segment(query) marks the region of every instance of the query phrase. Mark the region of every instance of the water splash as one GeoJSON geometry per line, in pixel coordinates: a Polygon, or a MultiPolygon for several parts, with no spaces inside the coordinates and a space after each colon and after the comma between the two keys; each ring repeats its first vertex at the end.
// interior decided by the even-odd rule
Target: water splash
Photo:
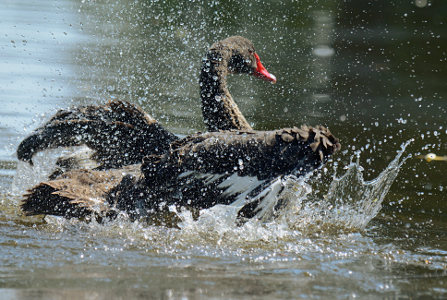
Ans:
{"type": "MultiPolygon", "coordinates": [[[[316,230],[363,230],[367,225],[378,213],[382,207],[382,203],[398,174],[400,169],[408,157],[400,159],[411,140],[402,145],[396,156],[382,172],[374,179],[366,182],[363,177],[363,167],[359,164],[359,160],[350,163],[345,173],[339,177],[334,176],[327,193],[320,199],[309,191],[303,195],[302,189],[309,189],[309,187],[302,187],[300,182],[295,179],[289,183],[293,189],[298,190],[296,199],[299,201],[290,200],[293,196],[290,191],[286,191],[289,203],[290,203],[284,210],[283,219],[293,228],[312,232],[316,230]]],[[[311,181],[316,179],[311,178],[311,181]]]]}
{"type": "MultiPolygon", "coordinates": [[[[37,152],[33,157],[33,165],[19,160],[17,164],[17,169],[11,188],[11,194],[15,196],[21,196],[25,191],[42,182],[47,180],[50,175],[58,169],[57,162],[58,158],[67,158],[71,156],[82,157],[89,157],[93,153],[91,149],[84,145],[82,146],[66,147],[62,147],[54,149],[45,149],[47,150],[37,152]]],[[[87,163],[93,164],[90,166],[86,166],[86,168],[91,169],[97,166],[90,161],[84,163],[87,163]]]]}
{"type": "Polygon", "coordinates": [[[183,221],[180,225],[181,229],[196,234],[202,233],[209,238],[215,241],[228,240],[231,235],[232,243],[241,238],[246,242],[250,240],[273,240],[296,234],[305,235],[318,233],[335,234],[341,231],[348,232],[363,230],[367,225],[378,213],[386,196],[400,169],[408,157],[401,159],[406,148],[410,142],[402,145],[396,156],[382,172],[373,180],[365,181],[363,177],[363,169],[358,160],[349,165],[346,172],[340,177],[334,176],[327,193],[319,199],[315,194],[312,188],[312,182],[317,180],[317,176],[311,174],[300,178],[290,175],[276,179],[256,197],[264,197],[262,208],[256,217],[241,226],[237,226],[236,217],[239,207],[221,205],[202,211],[198,220],[194,221],[189,213],[181,211],[180,216],[183,221]]]}
{"type": "MultiPolygon", "coordinates": [[[[73,238],[81,244],[83,259],[97,263],[99,258],[104,258],[108,264],[111,256],[122,257],[124,252],[139,256],[131,260],[141,259],[143,263],[152,257],[174,263],[178,263],[178,258],[182,258],[186,265],[197,260],[214,261],[217,256],[223,263],[228,261],[283,264],[289,268],[291,264],[296,264],[297,269],[310,268],[314,274],[327,274],[332,271],[335,277],[346,270],[345,265],[355,266],[358,260],[367,262],[373,271],[365,277],[369,287],[374,281],[370,275],[376,272],[375,260],[408,264],[427,267],[426,256],[397,248],[392,244],[375,243],[368,235],[361,232],[372,218],[376,216],[389,189],[406,159],[401,157],[409,143],[405,143],[395,157],[383,171],[373,180],[365,181],[362,174],[363,170],[358,161],[351,163],[341,177],[334,177],[325,196],[317,197],[312,185],[317,176],[310,174],[305,177],[286,176],[275,180],[263,191],[265,198],[269,200],[257,216],[240,226],[236,222],[239,206],[220,205],[201,211],[199,219],[195,220],[189,210],[183,210],[176,212],[182,220],[178,228],[169,228],[161,226],[150,226],[141,222],[132,222],[123,214],[116,219],[98,223],[94,221],[87,223],[75,219],[67,220],[60,217],[47,216],[44,223],[38,225],[39,230],[65,238],[68,242],[73,238]],[[98,255],[98,251],[105,254],[98,255]]],[[[445,267],[445,258],[433,256],[436,267],[445,267]]]]}
{"type": "MultiPolygon", "coordinates": [[[[363,180],[362,168],[358,161],[351,163],[344,174],[339,177],[334,176],[327,192],[321,197],[317,196],[312,186],[320,178],[314,174],[309,174],[298,178],[292,175],[283,176],[275,179],[260,193],[255,197],[262,198],[261,208],[256,216],[242,225],[238,225],[237,214],[241,206],[241,201],[236,205],[218,205],[200,212],[200,216],[196,221],[189,210],[176,212],[182,221],[179,225],[180,230],[148,226],[138,222],[132,223],[124,216],[104,224],[85,223],[56,217],[49,217],[45,219],[48,225],[64,230],[64,228],[78,227],[80,223],[84,229],[90,226],[105,232],[109,232],[118,226],[125,236],[143,241],[163,240],[167,233],[171,236],[170,240],[186,241],[208,245],[214,245],[223,246],[231,249],[251,247],[255,244],[262,249],[273,242],[278,246],[278,242],[296,240],[308,236],[322,233],[331,235],[358,231],[364,229],[380,210],[382,203],[406,158],[401,159],[404,152],[410,142],[406,142],[391,163],[375,179],[368,181],[363,180]]],[[[164,240],[163,245],[168,241],[164,240]]]]}

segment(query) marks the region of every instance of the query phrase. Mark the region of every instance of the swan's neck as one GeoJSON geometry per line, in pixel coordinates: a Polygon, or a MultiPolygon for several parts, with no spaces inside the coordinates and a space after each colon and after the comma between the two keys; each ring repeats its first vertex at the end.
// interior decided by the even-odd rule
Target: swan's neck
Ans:
{"type": "Polygon", "coordinates": [[[228,130],[232,129],[241,130],[250,130],[252,129],[240,111],[229,92],[227,86],[226,81],[228,58],[217,51],[209,51],[203,62],[200,79],[200,84],[202,104],[202,110],[205,123],[208,127],[208,131],[228,130]]]}

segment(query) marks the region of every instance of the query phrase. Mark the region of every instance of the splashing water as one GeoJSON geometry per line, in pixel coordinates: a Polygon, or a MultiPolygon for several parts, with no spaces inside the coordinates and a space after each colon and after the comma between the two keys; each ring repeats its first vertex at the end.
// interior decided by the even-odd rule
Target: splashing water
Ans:
{"type": "MultiPolygon", "coordinates": [[[[263,276],[271,273],[277,283],[278,274],[289,274],[300,281],[310,278],[314,281],[340,280],[345,284],[356,278],[364,289],[370,292],[372,286],[377,286],[386,282],[377,274],[384,272],[383,265],[391,263],[429,268],[446,268],[444,252],[439,255],[430,254],[430,261],[434,265],[427,265],[427,255],[421,251],[414,253],[389,243],[377,243],[362,230],[379,211],[383,200],[406,158],[401,159],[407,142],[378,177],[370,181],[363,181],[362,168],[358,162],[351,163],[342,177],[334,177],[327,192],[321,197],[316,196],[316,190],[312,188],[314,181],[320,178],[312,174],[298,178],[292,175],[276,179],[258,195],[265,201],[257,216],[240,226],[236,222],[239,206],[218,205],[201,212],[197,221],[187,209],[177,212],[182,221],[177,229],[160,226],[149,226],[142,222],[130,222],[124,213],[115,219],[97,223],[94,219],[89,223],[75,219],[68,220],[60,217],[46,216],[44,222],[36,217],[32,220],[15,217],[16,223],[29,226],[22,227],[26,244],[36,236],[34,243],[40,247],[52,261],[67,263],[71,266],[73,262],[106,266],[117,265],[121,268],[132,266],[167,266],[161,272],[169,272],[173,266],[189,269],[192,265],[204,271],[207,275],[216,271],[221,276],[227,276],[229,271],[235,274],[258,272],[263,276]],[[265,267],[267,274],[262,273],[265,267]]],[[[18,259],[26,259],[33,264],[46,264],[35,259],[34,254],[18,255],[18,259]]]]}
{"type": "Polygon", "coordinates": [[[410,142],[403,144],[401,149],[387,167],[381,172],[377,178],[366,182],[363,178],[363,168],[359,163],[358,159],[346,167],[347,171],[340,177],[334,177],[327,192],[322,199],[318,199],[315,195],[311,194],[311,188],[305,184],[304,186],[295,179],[289,178],[292,189],[299,190],[304,188],[309,191],[304,193],[300,190],[297,197],[298,201],[290,201],[290,197],[294,195],[287,195],[290,203],[284,211],[283,219],[293,228],[308,232],[339,229],[348,230],[363,230],[367,225],[378,213],[382,207],[382,203],[390,188],[397,176],[401,167],[405,162],[408,157],[401,160],[401,156],[410,142]]]}
{"type": "Polygon", "coordinates": [[[353,228],[364,229],[371,219],[375,217],[381,208],[381,205],[391,186],[398,174],[401,167],[405,162],[408,156],[401,160],[402,155],[411,141],[406,141],[401,147],[396,156],[390,163],[385,170],[381,172],[377,178],[369,181],[364,181],[362,172],[363,170],[358,161],[349,165],[345,174],[339,178],[334,178],[324,201],[328,206],[332,208],[327,216],[330,223],[338,224],[340,221],[344,226],[353,228]]]}
{"type": "Polygon", "coordinates": [[[236,221],[237,213],[240,207],[232,206],[218,205],[210,209],[202,211],[198,220],[194,221],[190,213],[185,211],[179,213],[182,220],[180,227],[185,234],[199,235],[206,240],[211,240],[219,244],[223,243],[234,246],[236,244],[242,245],[248,242],[263,241],[271,242],[278,239],[289,239],[293,237],[323,232],[331,234],[341,231],[350,232],[364,229],[367,225],[379,212],[383,201],[402,166],[408,157],[401,159],[401,158],[410,141],[402,145],[401,149],[387,167],[375,179],[368,181],[363,180],[363,169],[358,162],[353,162],[347,167],[347,171],[340,177],[334,177],[327,193],[320,200],[314,195],[311,184],[315,177],[310,174],[300,178],[290,175],[275,179],[256,197],[263,197],[262,208],[255,217],[242,226],[238,226],[236,221]]]}
{"type": "MultiPolygon", "coordinates": [[[[167,239],[222,246],[230,249],[251,247],[255,244],[262,249],[273,242],[278,246],[279,241],[288,241],[322,232],[326,234],[336,234],[342,232],[354,232],[364,229],[371,219],[375,217],[381,208],[381,204],[398,174],[401,167],[407,158],[401,159],[403,153],[409,142],[403,144],[401,149],[387,167],[374,180],[364,181],[362,173],[363,169],[358,162],[353,162],[347,167],[347,171],[340,177],[334,176],[327,193],[322,197],[317,197],[312,187],[312,183],[319,179],[314,173],[298,178],[292,175],[283,176],[274,180],[260,193],[252,200],[261,199],[260,209],[256,216],[242,225],[238,225],[237,214],[241,206],[241,200],[232,205],[218,205],[200,212],[200,217],[195,221],[190,211],[186,210],[176,212],[182,221],[179,225],[180,230],[172,228],[162,228],[155,226],[148,226],[141,223],[130,223],[125,216],[102,224],[91,223],[82,225],[83,228],[93,227],[96,232],[100,228],[107,235],[111,234],[109,229],[119,227],[121,233],[134,239],[144,241],[164,240],[163,245],[167,239]]],[[[66,220],[62,218],[48,216],[44,219],[53,228],[58,227],[62,230],[82,223],[75,220],[66,220]]]]}
{"type": "MultiPolygon", "coordinates": [[[[23,194],[23,192],[44,181],[46,181],[51,174],[56,171],[57,167],[56,163],[58,158],[63,157],[68,157],[72,155],[77,157],[77,159],[88,157],[93,153],[93,150],[84,145],[82,146],[66,147],[62,147],[54,149],[49,149],[37,152],[33,157],[33,166],[26,162],[18,161],[17,171],[12,184],[11,191],[12,195],[19,196],[23,194]]],[[[83,163],[85,168],[90,169],[97,167],[94,161],[84,159],[86,160],[81,162],[83,163]]]]}
{"type": "MultiPolygon", "coordinates": [[[[148,259],[152,259],[156,262],[168,261],[170,265],[179,263],[178,258],[183,258],[184,264],[196,263],[203,260],[207,266],[215,267],[217,257],[217,264],[236,261],[238,265],[246,262],[259,263],[270,262],[292,272],[308,268],[314,274],[333,274],[337,277],[346,270],[345,264],[356,265],[356,260],[365,261],[373,267],[373,271],[364,276],[367,288],[376,283],[373,276],[376,269],[374,261],[384,259],[400,263],[421,265],[421,255],[401,250],[392,245],[377,244],[366,235],[361,232],[372,218],[376,216],[389,189],[406,159],[401,158],[408,143],[406,143],[389,164],[376,178],[370,181],[363,181],[362,169],[358,161],[350,164],[342,176],[333,178],[328,190],[324,196],[317,197],[312,185],[319,178],[313,174],[298,178],[291,175],[273,180],[257,197],[263,197],[263,205],[257,216],[242,225],[237,225],[237,214],[241,205],[218,205],[200,212],[200,217],[195,219],[190,211],[184,210],[176,212],[182,221],[177,228],[148,225],[142,222],[130,222],[125,214],[119,215],[116,219],[98,223],[93,220],[89,223],[73,219],[69,220],[59,217],[45,216],[45,222],[36,223],[40,233],[63,238],[63,243],[74,243],[74,249],[82,249],[83,261],[109,263],[110,257],[116,257],[117,261],[124,255],[131,255],[130,264],[146,264],[148,259]]],[[[436,264],[445,266],[442,256],[436,264]]],[[[66,260],[64,252],[61,257],[66,260]]]]}

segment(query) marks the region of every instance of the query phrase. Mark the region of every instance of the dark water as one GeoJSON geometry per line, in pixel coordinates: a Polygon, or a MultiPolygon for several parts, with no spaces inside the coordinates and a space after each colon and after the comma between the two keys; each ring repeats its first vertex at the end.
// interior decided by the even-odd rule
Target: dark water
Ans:
{"type": "MultiPolygon", "coordinates": [[[[57,219],[28,218],[20,215],[18,203],[26,181],[39,180],[35,175],[14,180],[17,164],[14,152],[20,140],[60,108],[75,105],[103,103],[112,97],[137,103],[176,134],[187,134],[203,129],[198,89],[198,72],[202,55],[212,42],[236,33],[252,39],[266,68],[278,77],[278,83],[273,85],[245,76],[229,77],[231,91],[247,118],[256,129],[272,129],[305,123],[327,125],[341,141],[343,150],[327,168],[340,174],[357,155],[366,179],[373,179],[389,165],[404,142],[413,139],[403,156],[430,153],[447,156],[447,2],[422,0],[404,1],[218,1],[167,2],[155,1],[4,1],[0,3],[0,185],[1,189],[0,236],[0,298],[167,298],[356,298],[447,298],[447,162],[428,162],[411,157],[404,164],[379,213],[364,229],[330,228],[307,221],[288,226],[280,222],[241,228],[233,227],[215,210],[198,223],[186,222],[182,230],[148,227],[123,221],[104,225],[69,222],[57,219]]],[[[331,171],[312,187],[315,194],[324,194],[331,180],[331,171]]]]}

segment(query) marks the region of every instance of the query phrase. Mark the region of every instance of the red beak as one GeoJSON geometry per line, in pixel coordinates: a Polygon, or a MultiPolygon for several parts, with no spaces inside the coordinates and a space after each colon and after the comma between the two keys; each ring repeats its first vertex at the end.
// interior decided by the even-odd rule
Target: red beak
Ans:
{"type": "Polygon", "coordinates": [[[257,68],[254,73],[253,75],[259,78],[269,81],[273,83],[276,83],[276,77],[272,74],[270,74],[262,64],[258,55],[256,54],[258,53],[254,53],[255,59],[256,57],[257,68]]]}

